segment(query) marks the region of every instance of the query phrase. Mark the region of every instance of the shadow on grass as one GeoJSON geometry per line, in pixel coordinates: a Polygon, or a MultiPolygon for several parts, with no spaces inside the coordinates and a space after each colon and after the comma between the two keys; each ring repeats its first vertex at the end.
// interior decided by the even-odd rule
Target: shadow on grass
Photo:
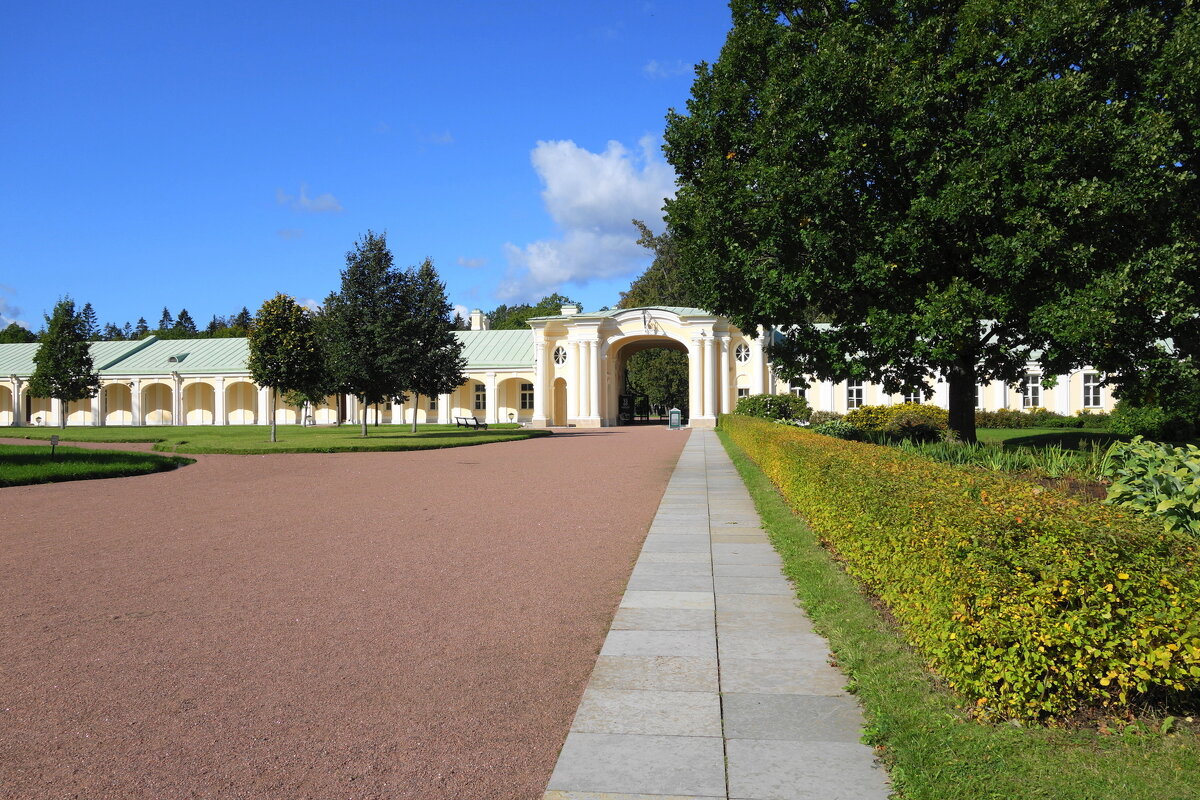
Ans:
{"type": "Polygon", "coordinates": [[[1064,430],[1048,433],[1044,432],[1015,437],[1004,440],[1002,444],[1006,448],[1025,447],[1042,448],[1056,446],[1066,449],[1078,449],[1082,446],[1105,447],[1116,441],[1128,441],[1130,437],[1099,431],[1077,430],[1064,430]]]}

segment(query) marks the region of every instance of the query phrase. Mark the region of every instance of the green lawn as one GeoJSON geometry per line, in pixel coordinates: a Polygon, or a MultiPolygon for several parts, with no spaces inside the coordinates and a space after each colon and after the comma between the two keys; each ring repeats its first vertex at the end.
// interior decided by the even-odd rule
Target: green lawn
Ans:
{"type": "Polygon", "coordinates": [[[172,456],[104,450],[96,450],[59,446],[52,456],[49,444],[33,445],[0,445],[0,487],[102,478],[131,476],[169,470],[187,464],[194,463],[194,459],[172,456]]]}
{"type": "MultiPolygon", "coordinates": [[[[762,472],[718,431],[755,501],[769,535],[784,559],[786,572],[818,631],[826,636],[869,718],[867,738],[890,768],[899,796],[911,800],[1182,800],[1199,796],[1196,780],[1200,772],[1200,730],[1187,719],[1147,717],[1131,724],[1112,721],[1084,729],[1017,727],[1009,724],[985,725],[969,720],[951,695],[925,669],[923,663],[830,556],[810,530],[791,511],[762,472]]],[[[995,431],[1028,435],[1032,431],[995,431]]]]}
{"type": "Polygon", "coordinates": [[[977,439],[982,443],[1000,443],[1007,447],[1027,446],[1032,447],[1044,447],[1055,445],[1067,449],[1078,449],[1081,443],[1090,442],[1106,446],[1114,441],[1123,440],[1127,441],[1129,437],[1123,437],[1104,430],[1090,429],[1037,428],[1015,429],[989,429],[979,428],[977,432],[977,439]]]}
{"type": "Polygon", "coordinates": [[[281,426],[277,428],[277,442],[271,444],[269,427],[263,426],[166,426],[144,427],[68,427],[64,432],[54,428],[22,428],[0,429],[0,435],[33,439],[46,439],[58,433],[64,441],[91,442],[153,442],[157,451],[197,454],[225,453],[242,454],[317,452],[391,451],[446,448],[526,439],[551,433],[547,430],[522,428],[516,425],[502,424],[480,431],[448,425],[420,425],[414,435],[408,425],[369,426],[369,435],[363,439],[360,426],[322,427],[281,426]]]}

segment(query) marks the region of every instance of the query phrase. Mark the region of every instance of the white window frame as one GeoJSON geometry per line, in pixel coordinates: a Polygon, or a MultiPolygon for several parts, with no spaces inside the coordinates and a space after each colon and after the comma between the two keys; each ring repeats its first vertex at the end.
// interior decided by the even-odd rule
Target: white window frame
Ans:
{"type": "Polygon", "coordinates": [[[1083,408],[1092,409],[1103,408],[1103,399],[1100,373],[1092,372],[1084,372],[1082,378],[1083,408]]]}
{"type": "Polygon", "coordinates": [[[1042,374],[1028,373],[1022,380],[1022,409],[1041,408],[1042,394],[1042,374]]]}
{"type": "Polygon", "coordinates": [[[795,378],[790,380],[788,386],[788,392],[795,396],[804,397],[808,386],[808,381],[802,378],[795,378]]]}
{"type": "Polygon", "coordinates": [[[522,382],[520,386],[520,410],[532,410],[534,406],[534,384],[522,382]]]}
{"type": "Polygon", "coordinates": [[[905,404],[921,404],[923,401],[923,393],[919,390],[911,393],[904,393],[902,401],[905,404]]]}
{"type": "Polygon", "coordinates": [[[745,343],[739,343],[735,348],[735,360],[741,363],[749,362],[751,354],[749,345],[745,343]]]}
{"type": "Polygon", "coordinates": [[[438,399],[436,395],[431,395],[427,398],[428,400],[428,411],[438,411],[438,399]]]}
{"type": "Polygon", "coordinates": [[[847,409],[852,409],[864,406],[865,390],[865,382],[860,380],[856,381],[847,380],[846,405],[847,409]]]}
{"type": "Polygon", "coordinates": [[[738,399],[749,396],[749,387],[737,387],[736,391],[738,399]]]}
{"type": "Polygon", "coordinates": [[[476,383],[473,389],[474,397],[473,404],[474,410],[481,411],[486,411],[486,386],[481,383],[476,383]]]}

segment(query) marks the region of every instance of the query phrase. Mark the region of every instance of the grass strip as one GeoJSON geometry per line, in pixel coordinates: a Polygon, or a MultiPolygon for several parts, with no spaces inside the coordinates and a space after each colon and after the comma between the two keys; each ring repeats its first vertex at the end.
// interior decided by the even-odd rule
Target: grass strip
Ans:
{"type": "Polygon", "coordinates": [[[849,677],[848,688],[859,697],[869,720],[866,738],[889,767],[899,797],[914,800],[1178,800],[1197,797],[1195,776],[1200,774],[1200,742],[1194,726],[1181,719],[1146,719],[1122,725],[1111,720],[1095,729],[1019,727],[1010,724],[988,725],[969,720],[958,707],[956,698],[939,684],[850,576],[846,575],[800,518],[796,516],[760,469],[719,430],[718,434],[747,487],[798,595],[818,631],[827,638],[840,666],[849,677]]]}
{"type": "Polygon", "coordinates": [[[6,487],[56,482],[130,476],[171,470],[184,465],[194,463],[193,459],[176,456],[167,456],[145,453],[98,450],[59,446],[51,456],[51,447],[43,445],[0,445],[0,487],[6,487]]]}
{"type": "Polygon", "coordinates": [[[270,443],[268,426],[164,426],[151,428],[69,427],[64,431],[49,428],[31,429],[13,429],[12,435],[30,439],[46,439],[58,433],[65,441],[92,442],[153,442],[153,449],[162,452],[197,454],[245,454],[397,451],[435,449],[514,441],[551,434],[549,430],[521,428],[517,425],[493,425],[487,430],[477,430],[447,425],[420,425],[414,435],[409,425],[391,425],[369,426],[369,436],[362,438],[360,426],[320,427],[278,426],[278,442],[270,443]]]}

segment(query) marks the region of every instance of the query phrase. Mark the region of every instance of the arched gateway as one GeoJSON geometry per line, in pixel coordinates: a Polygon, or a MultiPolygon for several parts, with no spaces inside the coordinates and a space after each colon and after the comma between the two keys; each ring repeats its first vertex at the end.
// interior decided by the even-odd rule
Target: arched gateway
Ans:
{"type": "Polygon", "coordinates": [[[695,427],[714,427],[718,414],[731,412],[739,393],[765,393],[767,377],[761,337],[749,338],[725,319],[695,308],[652,307],[581,314],[575,306],[564,306],[561,315],[529,319],[533,333],[534,355],[534,406],[531,421],[533,427],[560,424],[553,400],[565,383],[565,423],[583,428],[618,425],[618,400],[623,384],[625,363],[634,352],[654,347],[668,347],[688,354],[690,423],[695,427]]]}

